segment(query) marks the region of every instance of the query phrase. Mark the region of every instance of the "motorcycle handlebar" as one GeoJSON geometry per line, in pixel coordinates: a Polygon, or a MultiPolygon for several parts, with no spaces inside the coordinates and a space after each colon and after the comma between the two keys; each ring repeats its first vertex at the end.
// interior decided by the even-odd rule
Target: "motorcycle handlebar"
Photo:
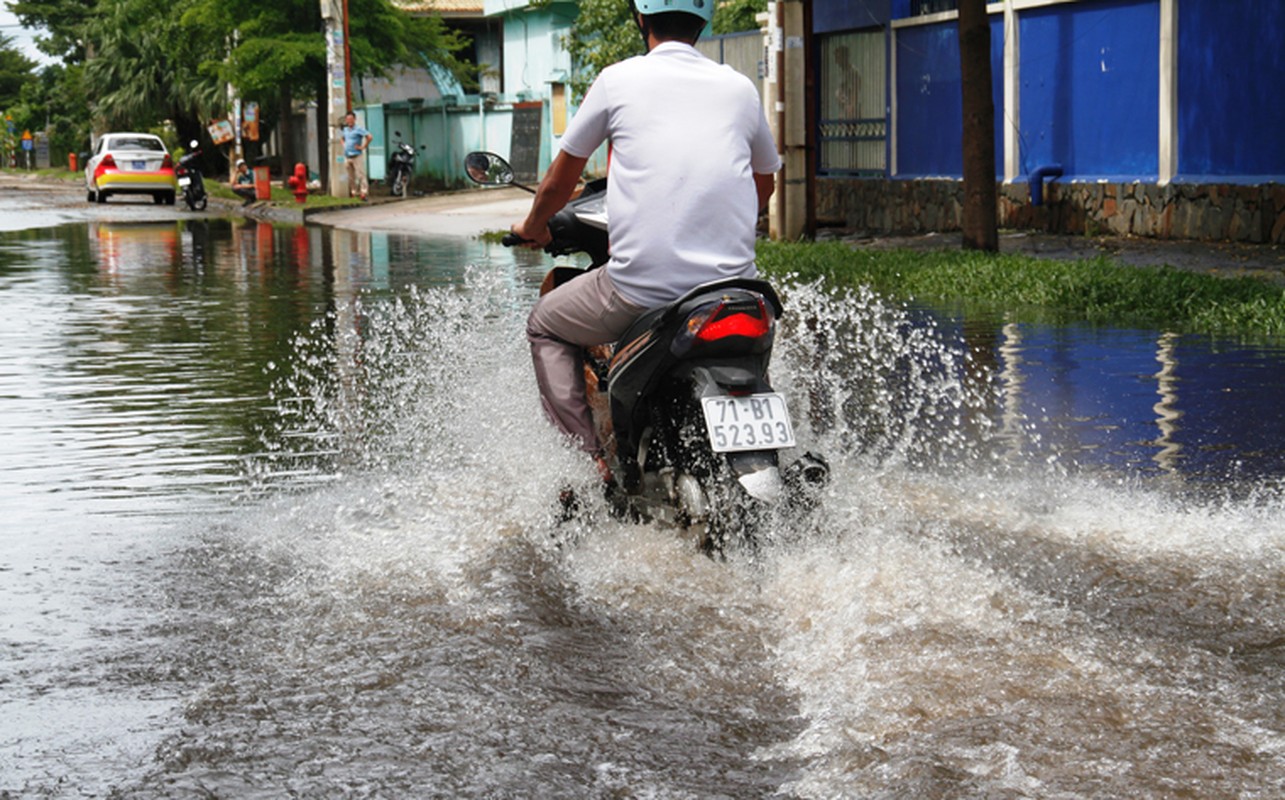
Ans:
{"type": "MultiPolygon", "coordinates": [[[[574,252],[579,248],[568,243],[555,239],[543,247],[544,252],[553,255],[561,255],[574,252]]],[[[532,243],[533,240],[523,238],[513,233],[508,233],[503,236],[501,240],[501,244],[506,247],[514,247],[532,243]]]]}

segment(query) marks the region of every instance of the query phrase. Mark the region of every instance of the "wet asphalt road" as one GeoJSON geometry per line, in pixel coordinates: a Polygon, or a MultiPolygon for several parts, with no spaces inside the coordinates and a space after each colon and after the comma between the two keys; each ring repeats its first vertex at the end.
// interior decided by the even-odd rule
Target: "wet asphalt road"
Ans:
{"type": "MultiPolygon", "coordinates": [[[[0,173],[0,230],[23,230],[84,221],[161,222],[239,215],[275,222],[303,222],[302,212],[292,207],[255,205],[245,210],[238,201],[211,196],[208,208],[202,212],[189,211],[180,199],[175,206],[155,205],[149,196],[114,196],[105,205],[88,202],[84,188],[80,184],[11,173],[0,173]]],[[[394,231],[413,235],[473,237],[488,231],[504,230],[525,215],[532,196],[515,188],[446,193],[400,200],[382,197],[368,205],[330,210],[309,210],[307,222],[360,231],[394,231]]]]}

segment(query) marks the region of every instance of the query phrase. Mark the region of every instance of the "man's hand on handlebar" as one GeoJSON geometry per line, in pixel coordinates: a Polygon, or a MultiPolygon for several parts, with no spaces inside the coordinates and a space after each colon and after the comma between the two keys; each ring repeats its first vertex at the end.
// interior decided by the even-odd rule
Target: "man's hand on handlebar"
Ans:
{"type": "MultiPolygon", "coordinates": [[[[540,249],[549,244],[552,239],[547,224],[534,230],[528,230],[526,221],[512,225],[510,236],[515,237],[520,240],[512,243],[535,249],[540,249]]],[[[511,246],[509,237],[505,237],[504,244],[511,246]]]]}

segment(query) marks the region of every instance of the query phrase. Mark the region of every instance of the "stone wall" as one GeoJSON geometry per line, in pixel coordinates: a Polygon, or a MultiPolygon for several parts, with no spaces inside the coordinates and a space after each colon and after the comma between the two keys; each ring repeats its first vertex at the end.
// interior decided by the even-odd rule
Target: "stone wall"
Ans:
{"type": "MultiPolygon", "coordinates": [[[[1163,187],[1152,184],[1107,182],[1082,183],[1053,180],[1045,183],[1043,206],[1031,206],[1026,182],[997,186],[999,226],[1004,229],[1035,230],[1053,233],[1101,235],[1130,235],[1166,239],[1285,244],[1285,185],[1171,184],[1163,187]]],[[[817,225],[878,234],[915,234],[959,231],[962,208],[962,181],[949,179],[907,180],[817,178],[817,225]]]]}

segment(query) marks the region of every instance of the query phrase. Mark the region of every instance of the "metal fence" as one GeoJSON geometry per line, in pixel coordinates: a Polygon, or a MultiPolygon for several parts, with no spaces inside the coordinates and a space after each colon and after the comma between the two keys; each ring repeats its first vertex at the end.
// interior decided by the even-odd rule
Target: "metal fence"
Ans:
{"type": "Polygon", "coordinates": [[[837,33],[819,37],[819,86],[818,118],[819,172],[826,175],[880,176],[886,173],[888,129],[886,115],[886,39],[882,30],[837,33]]]}
{"type": "Polygon", "coordinates": [[[762,96],[763,87],[765,47],[763,34],[759,30],[704,38],[698,41],[696,46],[704,55],[718,63],[726,64],[753,81],[762,96]]]}

